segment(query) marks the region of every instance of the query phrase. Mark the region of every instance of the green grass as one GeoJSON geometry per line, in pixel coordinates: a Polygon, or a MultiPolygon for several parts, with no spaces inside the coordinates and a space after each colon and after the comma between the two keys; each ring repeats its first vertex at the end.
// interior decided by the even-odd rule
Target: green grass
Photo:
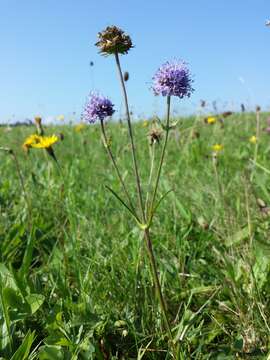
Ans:
{"type": "MultiPolygon", "coordinates": [[[[12,156],[0,151],[0,355],[4,359],[86,359],[171,359],[164,325],[155,296],[142,235],[135,222],[105,187],[109,186],[121,194],[121,189],[102,144],[99,126],[90,126],[77,134],[71,126],[46,127],[46,134],[63,132],[65,140],[53,146],[62,172],[43,150],[32,149],[28,155],[22,150],[21,145],[26,136],[36,130],[32,127],[0,128],[0,145],[12,148],[17,156],[25,184],[29,208],[26,203],[12,156]]],[[[152,234],[162,288],[166,301],[175,339],[180,339],[180,359],[268,359],[270,344],[270,211],[266,208],[270,201],[270,175],[265,171],[251,165],[255,145],[249,143],[248,138],[256,133],[256,114],[237,114],[225,119],[224,128],[218,123],[210,127],[199,120],[196,128],[200,136],[191,138],[190,130],[195,118],[182,119],[171,133],[159,190],[159,197],[168,190],[174,189],[163,201],[154,219],[152,234]],[[219,154],[216,173],[213,162],[211,146],[216,143],[224,144],[224,150],[219,154]],[[266,207],[258,206],[258,199],[263,199],[266,207]]],[[[110,123],[108,127],[112,142],[112,147],[134,201],[136,197],[126,126],[110,123]]],[[[146,194],[151,159],[147,135],[149,130],[138,123],[134,128],[143,188],[146,194]]],[[[268,114],[262,114],[257,163],[269,169],[270,135],[263,131],[268,114]]],[[[160,147],[156,145],[156,158],[160,155],[160,147]]]]}

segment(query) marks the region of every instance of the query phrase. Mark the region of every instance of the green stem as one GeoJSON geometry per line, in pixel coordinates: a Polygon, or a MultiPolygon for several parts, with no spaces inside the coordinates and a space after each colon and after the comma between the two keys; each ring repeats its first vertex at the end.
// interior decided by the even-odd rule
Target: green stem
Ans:
{"type": "Polygon", "coordinates": [[[23,178],[21,173],[20,168],[17,157],[16,156],[13,150],[11,150],[10,154],[11,154],[14,160],[14,161],[16,168],[16,169],[20,182],[23,192],[25,199],[26,202],[30,210],[30,206],[28,200],[25,186],[23,178]]]}
{"type": "MultiPolygon", "coordinates": [[[[256,141],[254,153],[254,163],[258,162],[257,161],[258,152],[258,148],[259,144],[258,144],[260,133],[260,116],[259,111],[256,111],[256,141]]],[[[255,165],[252,170],[251,177],[251,181],[253,180],[255,169],[255,165]]]]}
{"type": "Polygon", "coordinates": [[[133,163],[137,189],[139,199],[139,203],[142,219],[142,220],[145,224],[145,214],[143,204],[143,200],[139,174],[136,156],[136,152],[135,147],[134,140],[131,123],[130,114],[127,95],[125,84],[122,72],[118,53],[115,53],[115,55],[116,63],[120,79],[124,99],[128,128],[129,135],[131,143],[132,153],[133,163]]]}
{"type": "Polygon", "coordinates": [[[29,201],[23,177],[21,172],[19,163],[17,157],[15,153],[12,149],[9,149],[9,153],[13,159],[15,164],[15,165],[19,180],[22,190],[26,205],[27,206],[28,214],[29,229],[31,229],[32,225],[32,211],[30,201],[29,201]]]}
{"type": "Polygon", "coordinates": [[[137,215],[131,199],[126,187],[123,179],[120,172],[115,159],[111,150],[109,142],[107,137],[103,120],[101,120],[101,127],[103,138],[104,144],[107,151],[109,157],[114,167],[119,180],[121,184],[127,199],[132,210],[136,216],[137,218],[137,215]]]}
{"type": "MultiPolygon", "coordinates": [[[[127,119],[128,126],[128,130],[131,143],[134,170],[136,181],[137,189],[139,200],[139,204],[141,212],[142,220],[145,225],[146,219],[145,211],[143,205],[143,201],[140,180],[137,163],[136,154],[132,129],[127,95],[118,53],[115,53],[115,57],[118,70],[123,93],[127,119]]],[[[170,325],[168,319],[167,312],[164,299],[162,294],[156,263],[151,241],[149,229],[147,226],[144,230],[144,234],[146,246],[150,263],[152,274],[157,295],[163,315],[166,327],[173,347],[173,339],[171,330],[170,325]]],[[[167,143],[168,138],[169,124],[169,114],[167,120],[167,130],[165,142],[167,143]]],[[[168,115],[170,111],[170,99],[168,96],[168,115]]],[[[162,158],[164,158],[165,150],[163,150],[162,158]]],[[[161,168],[160,166],[158,178],[160,176],[161,168]]],[[[156,189],[158,185],[158,181],[157,180],[156,189]]],[[[163,159],[161,165],[162,167],[163,159]]]]}
{"type": "Polygon", "coordinates": [[[221,184],[219,175],[217,167],[218,157],[218,155],[217,154],[213,154],[213,160],[212,158],[213,166],[214,170],[217,184],[219,195],[220,198],[223,199],[223,194],[224,196],[223,191],[222,184],[221,184]]]}
{"type": "Polygon", "coordinates": [[[145,208],[147,218],[149,215],[148,209],[149,197],[149,196],[151,188],[153,174],[155,159],[155,141],[150,148],[151,163],[150,167],[150,171],[148,183],[148,189],[146,197],[145,208]]]}
{"type": "Polygon", "coordinates": [[[166,127],[166,133],[164,142],[162,152],[158,169],[156,181],[155,185],[152,199],[151,203],[150,212],[150,217],[152,217],[152,213],[154,206],[155,201],[157,193],[157,191],[160,179],[162,167],[163,165],[165,154],[167,145],[169,133],[170,113],[171,98],[169,95],[167,98],[167,108],[166,127]]]}
{"type": "Polygon", "coordinates": [[[157,267],[155,258],[152,245],[152,241],[151,241],[149,229],[144,229],[144,234],[146,242],[148,254],[152,271],[152,274],[156,291],[157,295],[160,305],[164,319],[165,325],[167,329],[171,342],[173,342],[173,338],[167,314],[167,309],[162,292],[160,283],[158,275],[157,267]]]}

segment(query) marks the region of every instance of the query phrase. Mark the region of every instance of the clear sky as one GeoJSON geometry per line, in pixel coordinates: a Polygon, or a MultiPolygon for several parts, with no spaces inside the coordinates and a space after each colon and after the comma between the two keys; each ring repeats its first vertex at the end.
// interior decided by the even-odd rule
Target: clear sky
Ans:
{"type": "Polygon", "coordinates": [[[46,117],[62,114],[68,115],[75,111],[80,114],[87,94],[94,89],[111,98],[116,105],[119,115],[123,109],[119,84],[113,57],[105,58],[99,55],[95,45],[97,32],[112,24],[120,26],[132,37],[135,47],[128,55],[121,57],[123,69],[130,72],[128,91],[133,111],[140,115],[150,115],[156,112],[163,113],[163,99],[155,98],[150,90],[152,76],[161,63],[174,58],[179,58],[187,61],[194,76],[194,95],[188,100],[174,100],[174,108],[180,112],[195,111],[200,99],[218,100],[221,108],[237,108],[238,103],[247,102],[252,106],[258,103],[269,109],[270,105],[270,27],[265,26],[266,20],[270,18],[270,0],[139,0],[0,0],[0,120],[21,119],[39,114],[46,117]],[[94,61],[94,67],[89,66],[90,61],[94,61]]]}

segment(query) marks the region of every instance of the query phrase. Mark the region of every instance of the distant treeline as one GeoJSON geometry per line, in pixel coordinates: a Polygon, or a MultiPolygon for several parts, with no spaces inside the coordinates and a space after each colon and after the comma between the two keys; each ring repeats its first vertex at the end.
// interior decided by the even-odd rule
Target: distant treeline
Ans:
{"type": "Polygon", "coordinates": [[[33,126],[34,124],[32,120],[26,120],[24,121],[19,121],[11,123],[0,123],[0,127],[10,126],[10,127],[27,126],[33,126]]]}

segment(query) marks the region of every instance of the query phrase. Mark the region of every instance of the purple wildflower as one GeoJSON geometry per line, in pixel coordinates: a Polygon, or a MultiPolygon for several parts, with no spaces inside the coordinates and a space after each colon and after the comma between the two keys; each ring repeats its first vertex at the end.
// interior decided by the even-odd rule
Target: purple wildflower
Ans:
{"type": "Polygon", "coordinates": [[[112,116],[115,111],[113,108],[114,106],[111,101],[107,98],[96,93],[90,93],[89,97],[84,108],[84,110],[82,114],[82,119],[91,123],[95,123],[98,120],[102,121],[107,117],[112,116]]]}
{"type": "Polygon", "coordinates": [[[190,72],[187,65],[184,61],[176,61],[168,62],[164,63],[157,71],[153,78],[153,84],[152,88],[155,95],[170,96],[176,96],[180,98],[189,97],[194,90],[191,85],[193,81],[191,78],[190,72]]]}

